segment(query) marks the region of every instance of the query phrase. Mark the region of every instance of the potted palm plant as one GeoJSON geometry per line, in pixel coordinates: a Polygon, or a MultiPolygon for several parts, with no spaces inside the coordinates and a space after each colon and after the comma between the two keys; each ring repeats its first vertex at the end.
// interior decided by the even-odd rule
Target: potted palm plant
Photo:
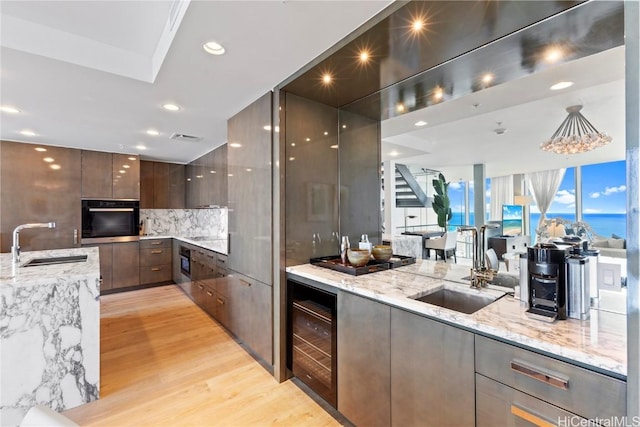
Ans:
{"type": "Polygon", "coordinates": [[[438,226],[444,229],[445,233],[447,230],[447,225],[452,216],[452,211],[450,207],[450,200],[448,194],[448,187],[450,183],[446,181],[442,173],[439,172],[438,179],[433,179],[432,183],[435,190],[436,194],[432,203],[432,206],[437,215],[438,226]]]}

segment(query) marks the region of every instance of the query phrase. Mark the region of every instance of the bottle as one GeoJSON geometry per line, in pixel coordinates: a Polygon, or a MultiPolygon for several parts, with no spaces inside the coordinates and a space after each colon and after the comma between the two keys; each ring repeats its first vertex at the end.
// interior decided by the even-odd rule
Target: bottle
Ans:
{"type": "Polygon", "coordinates": [[[365,249],[370,251],[370,253],[372,249],[372,245],[369,241],[368,236],[367,234],[362,234],[361,239],[358,246],[360,250],[361,249],[365,249]]]}
{"type": "Polygon", "coordinates": [[[348,236],[342,236],[342,238],[340,248],[340,252],[341,260],[342,264],[346,265],[347,263],[347,252],[350,247],[350,244],[348,236]]]}

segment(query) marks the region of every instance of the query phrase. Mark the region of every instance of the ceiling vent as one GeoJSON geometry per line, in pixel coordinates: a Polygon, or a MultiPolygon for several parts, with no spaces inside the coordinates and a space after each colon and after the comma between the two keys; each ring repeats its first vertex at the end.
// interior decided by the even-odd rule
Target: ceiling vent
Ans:
{"type": "Polygon", "coordinates": [[[201,137],[184,134],[179,133],[175,133],[171,135],[170,139],[173,140],[177,141],[194,142],[200,141],[202,139],[201,137]]]}

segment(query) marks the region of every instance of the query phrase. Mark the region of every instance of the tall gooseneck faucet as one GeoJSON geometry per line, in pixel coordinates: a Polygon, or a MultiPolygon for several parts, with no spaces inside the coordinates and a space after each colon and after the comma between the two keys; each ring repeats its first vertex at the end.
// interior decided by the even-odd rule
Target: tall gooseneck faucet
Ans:
{"type": "Polygon", "coordinates": [[[461,232],[466,231],[472,231],[472,253],[471,286],[475,288],[486,286],[489,281],[493,280],[494,271],[488,268],[487,268],[485,260],[485,237],[486,229],[498,228],[499,224],[485,224],[480,227],[480,234],[475,226],[462,226],[457,229],[461,232]]]}
{"type": "Polygon", "coordinates": [[[20,261],[20,256],[19,235],[20,231],[24,229],[33,228],[49,228],[51,229],[56,227],[56,222],[49,222],[47,223],[33,223],[23,224],[16,227],[13,231],[13,242],[12,247],[13,263],[16,264],[20,261]]]}

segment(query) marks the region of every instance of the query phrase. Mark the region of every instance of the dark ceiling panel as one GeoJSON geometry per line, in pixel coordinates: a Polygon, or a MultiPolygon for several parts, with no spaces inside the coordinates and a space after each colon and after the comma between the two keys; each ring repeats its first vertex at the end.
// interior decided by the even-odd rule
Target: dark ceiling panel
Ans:
{"type": "Polygon", "coordinates": [[[282,88],[286,91],[336,107],[340,107],[371,94],[381,89],[437,66],[463,54],[581,3],[581,1],[505,1],[479,0],[475,1],[413,1],[398,9],[373,27],[282,88]],[[420,16],[426,24],[422,31],[416,33],[411,29],[412,22],[420,16]],[[359,59],[359,53],[364,49],[369,50],[371,57],[364,66],[359,59]],[[332,76],[331,84],[323,84],[322,77],[327,73],[332,76]]]}

